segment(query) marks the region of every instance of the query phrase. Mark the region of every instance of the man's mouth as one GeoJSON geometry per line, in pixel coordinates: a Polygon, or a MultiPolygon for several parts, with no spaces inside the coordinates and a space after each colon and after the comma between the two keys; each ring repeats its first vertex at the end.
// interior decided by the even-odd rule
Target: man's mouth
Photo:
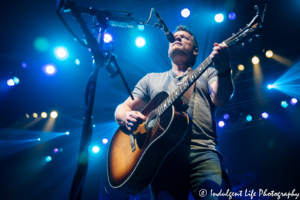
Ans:
{"type": "Polygon", "coordinates": [[[178,45],[182,46],[183,45],[179,42],[175,42],[173,45],[173,46],[178,45]]]}

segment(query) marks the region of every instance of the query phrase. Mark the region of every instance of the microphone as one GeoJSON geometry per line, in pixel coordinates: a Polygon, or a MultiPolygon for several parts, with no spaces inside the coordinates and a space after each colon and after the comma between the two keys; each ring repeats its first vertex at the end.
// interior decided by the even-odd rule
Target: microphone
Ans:
{"type": "Polygon", "coordinates": [[[163,20],[159,14],[153,9],[156,16],[159,22],[163,27],[163,30],[169,42],[171,43],[175,42],[175,38],[174,36],[163,20]]]}

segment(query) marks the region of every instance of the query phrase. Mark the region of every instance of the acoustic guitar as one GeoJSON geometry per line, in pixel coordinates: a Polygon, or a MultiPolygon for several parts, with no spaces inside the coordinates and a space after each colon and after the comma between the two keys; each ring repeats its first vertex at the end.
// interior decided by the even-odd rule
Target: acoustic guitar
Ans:
{"type": "MultiPolygon", "coordinates": [[[[137,130],[133,132],[129,132],[124,126],[117,129],[110,142],[108,150],[107,163],[108,180],[111,187],[120,189],[134,195],[142,192],[151,182],[155,176],[165,158],[183,139],[187,132],[189,122],[189,118],[185,112],[179,112],[175,109],[174,104],[195,82],[212,63],[211,57],[207,57],[193,72],[189,74],[187,78],[174,92],[170,94],[164,91],[157,94],[146,106],[141,112],[147,118],[144,122],[138,126],[137,130]]],[[[248,39],[262,28],[264,12],[261,18],[259,16],[259,11],[247,26],[223,42],[229,47],[235,45],[239,44],[248,39]]]]}

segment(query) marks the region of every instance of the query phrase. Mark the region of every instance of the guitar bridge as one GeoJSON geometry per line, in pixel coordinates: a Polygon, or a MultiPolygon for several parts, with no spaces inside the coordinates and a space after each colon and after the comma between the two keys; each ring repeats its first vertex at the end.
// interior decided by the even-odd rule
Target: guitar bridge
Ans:
{"type": "Polygon", "coordinates": [[[133,153],[136,149],[136,147],[134,137],[132,133],[130,135],[130,143],[132,151],[133,153]]]}

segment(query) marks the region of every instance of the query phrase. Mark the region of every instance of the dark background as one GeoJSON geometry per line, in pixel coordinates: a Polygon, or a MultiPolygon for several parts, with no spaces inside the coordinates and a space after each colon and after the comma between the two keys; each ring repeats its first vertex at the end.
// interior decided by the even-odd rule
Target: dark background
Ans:
{"type": "MultiPolygon", "coordinates": [[[[152,6],[158,11],[172,31],[177,25],[184,24],[196,35],[200,48],[196,65],[200,64],[212,50],[214,42],[221,42],[249,22],[255,14],[254,5],[258,5],[262,10],[266,2],[268,6],[260,38],[254,38],[251,43],[246,42],[245,47],[235,46],[230,48],[233,74],[235,85],[235,94],[229,104],[219,109],[217,115],[217,121],[222,120],[225,113],[230,114],[230,119],[225,121],[225,127],[217,129],[220,147],[234,188],[240,184],[242,189],[255,190],[264,189],[285,192],[295,190],[299,192],[300,173],[299,146],[300,133],[299,104],[284,108],[279,104],[284,100],[289,102],[292,97],[277,90],[268,90],[266,85],[274,83],[280,76],[296,65],[300,57],[299,27],[300,11],[300,2],[296,0],[252,0],[187,0],[181,1],[175,0],[147,1],[129,0],[124,1],[116,0],[107,1],[77,0],[77,5],[102,9],[125,10],[133,13],[136,19],[147,21],[152,6]],[[255,55],[260,58],[261,75],[257,74],[250,60],[255,55]],[[276,54],[281,56],[282,60],[267,59],[264,54],[266,50],[272,50],[276,54]],[[221,12],[226,16],[222,23],[215,23],[214,15],[221,12]],[[189,8],[192,14],[186,19],[180,16],[180,11],[184,8],[189,8]],[[232,11],[236,12],[236,20],[229,20],[227,14],[232,11]],[[262,119],[261,112],[269,112],[269,119],[262,119]],[[246,70],[239,72],[237,68],[237,64],[243,64],[246,70]],[[245,120],[248,113],[254,118],[250,123],[245,120]]],[[[55,1],[46,0],[42,1],[34,0],[21,1],[13,0],[0,3],[0,11],[1,18],[0,80],[0,199],[67,199],[76,168],[76,162],[78,154],[84,115],[84,97],[85,87],[92,70],[92,55],[87,49],[74,40],[55,13],[55,1]],[[49,119],[33,118],[31,113],[51,112],[53,109],[59,112],[52,131],[45,132],[45,127],[49,119]],[[65,46],[70,54],[68,60],[60,61],[55,58],[53,49],[58,46],[65,46]],[[49,48],[42,53],[34,49],[34,42],[37,37],[45,37],[49,43],[49,48]],[[58,72],[53,76],[47,76],[42,69],[47,63],[54,63],[58,72]],[[20,79],[20,83],[12,87],[7,86],[6,81],[16,76],[20,79]],[[61,148],[62,152],[54,154],[53,148],[61,148]],[[45,162],[46,156],[52,156],[52,162],[45,162]],[[77,57],[80,61],[80,66],[73,63],[77,57]],[[22,68],[22,62],[27,64],[26,68],[22,68]],[[67,130],[71,135],[64,135],[67,130]],[[26,118],[26,114],[30,114],[30,118],[26,118]]],[[[107,146],[101,142],[104,137],[110,139],[118,126],[114,121],[113,114],[116,106],[124,101],[128,96],[120,76],[110,80],[106,69],[100,69],[96,95],[93,119],[94,128],[91,146],[97,145],[101,148],[98,154],[90,154],[89,171],[84,185],[83,199],[107,199],[103,187],[107,180],[106,171],[106,154],[107,146]]],[[[110,27],[106,31],[112,34],[119,65],[131,89],[146,73],[167,71],[172,67],[167,55],[168,43],[162,31],[147,25],[144,31],[139,31],[134,23],[134,29],[110,27]],[[137,36],[143,36],[146,40],[146,45],[139,49],[134,43],[137,36]]],[[[81,30],[70,13],[63,13],[64,17],[77,34],[81,35],[81,30]]],[[[111,189],[108,185],[108,191],[113,199],[125,199],[127,194],[111,189]]],[[[149,199],[148,191],[144,191],[144,196],[131,196],[130,199],[149,199]]],[[[89,28],[91,24],[91,17],[84,16],[89,28]]],[[[151,22],[158,22],[153,15],[151,22]]]]}

